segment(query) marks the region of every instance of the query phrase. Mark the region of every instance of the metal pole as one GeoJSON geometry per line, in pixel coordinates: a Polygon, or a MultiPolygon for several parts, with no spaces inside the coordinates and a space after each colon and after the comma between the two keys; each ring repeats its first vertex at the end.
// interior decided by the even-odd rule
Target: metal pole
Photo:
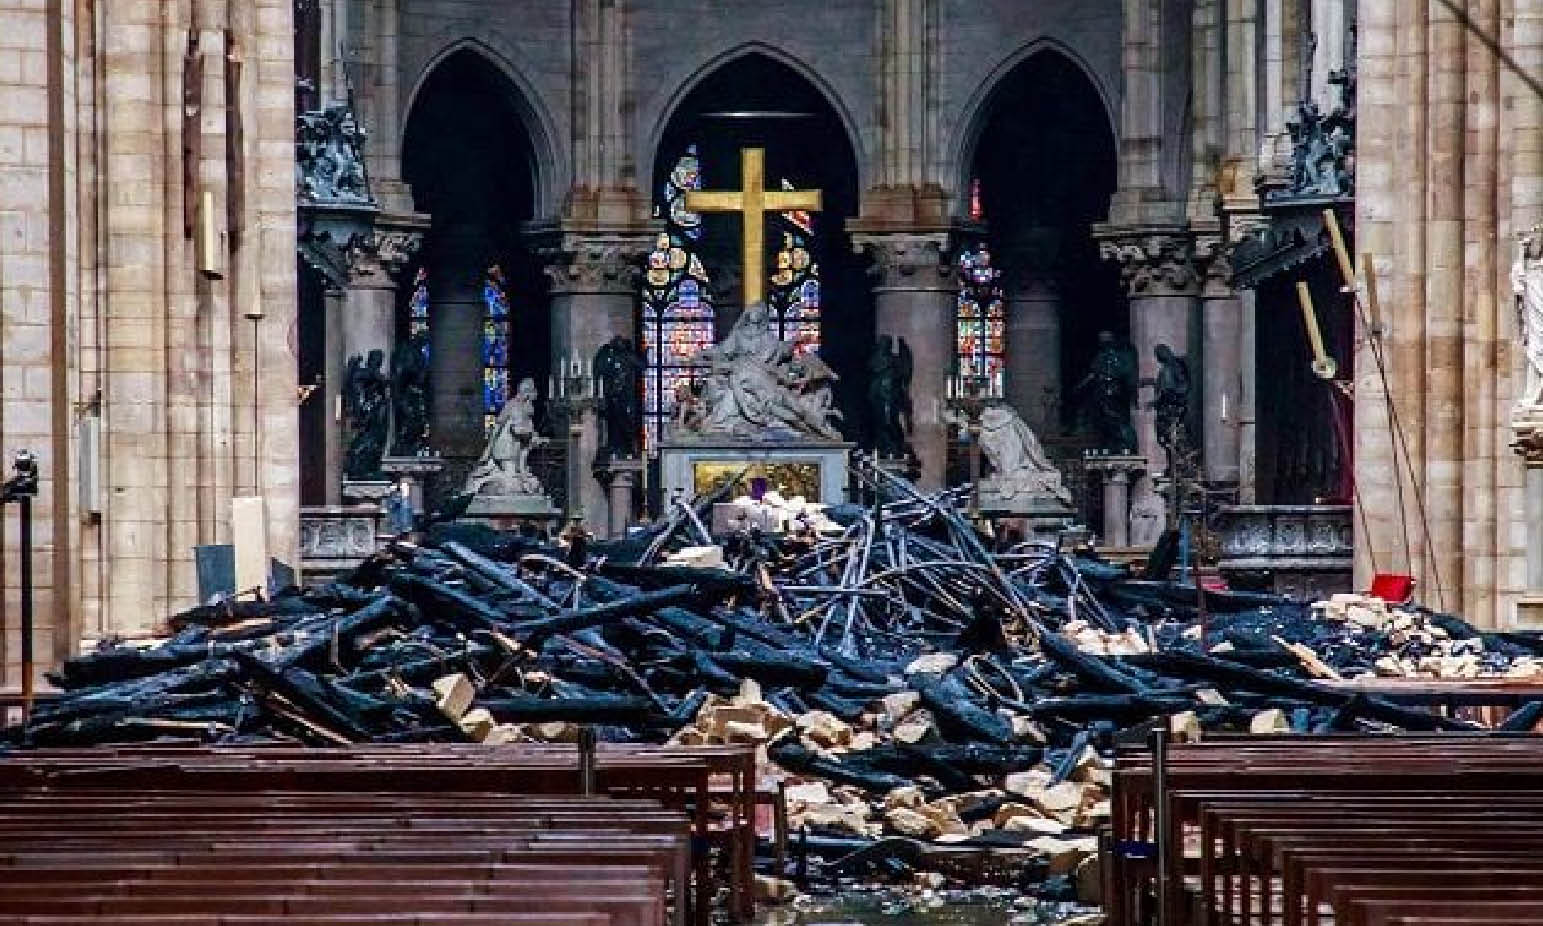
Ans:
{"type": "Polygon", "coordinates": [[[579,764],[580,793],[589,796],[596,793],[596,735],[593,727],[586,725],[579,728],[577,745],[579,764]]]}
{"type": "Polygon", "coordinates": [[[34,655],[33,650],[34,617],[33,612],[33,581],[31,495],[24,494],[19,497],[20,511],[19,533],[20,537],[21,607],[21,688],[24,723],[30,720],[33,698],[34,655]]]}
{"type": "Polygon", "coordinates": [[[1156,884],[1157,926],[1170,926],[1170,854],[1171,850],[1170,817],[1167,790],[1168,778],[1167,759],[1170,731],[1166,729],[1153,730],[1151,740],[1154,831],[1154,844],[1156,856],[1156,884]]]}

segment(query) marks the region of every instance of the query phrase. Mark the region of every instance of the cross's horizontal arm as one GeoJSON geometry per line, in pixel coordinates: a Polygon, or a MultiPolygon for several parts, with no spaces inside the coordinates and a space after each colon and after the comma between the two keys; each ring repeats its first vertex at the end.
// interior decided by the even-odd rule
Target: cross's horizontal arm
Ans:
{"type": "Polygon", "coordinates": [[[742,192],[710,191],[687,191],[685,199],[685,209],[694,212],[741,212],[745,210],[744,196],[742,192]]]}
{"type": "Polygon", "coordinates": [[[769,191],[764,194],[765,207],[767,211],[780,212],[799,210],[822,211],[822,200],[821,191],[815,191],[769,191]]]}

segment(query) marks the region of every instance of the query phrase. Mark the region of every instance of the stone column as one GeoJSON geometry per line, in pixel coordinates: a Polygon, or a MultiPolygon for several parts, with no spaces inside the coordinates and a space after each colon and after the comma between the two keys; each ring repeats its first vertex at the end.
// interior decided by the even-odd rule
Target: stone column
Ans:
{"type": "Polygon", "coordinates": [[[1038,229],[1009,247],[1003,261],[1007,303],[1007,362],[1006,393],[1008,400],[1041,439],[1060,430],[1058,411],[1061,400],[1061,291],[1053,273],[1060,245],[1055,229],[1038,229]]]}
{"type": "Polygon", "coordinates": [[[346,373],[346,344],[344,336],[344,316],[345,290],[333,287],[329,284],[324,293],[325,333],[326,352],[323,379],[323,395],[327,425],[324,430],[325,504],[331,506],[341,505],[344,453],[342,405],[344,380],[346,373]]]}
{"type": "Polygon", "coordinates": [[[622,538],[631,524],[635,505],[635,496],[644,462],[640,459],[607,461],[605,468],[609,505],[607,523],[607,535],[613,539],[622,538]]]}
{"type": "MultiPolygon", "coordinates": [[[[348,284],[343,294],[339,323],[340,340],[335,342],[340,364],[340,377],[345,377],[349,361],[356,356],[368,362],[372,352],[381,351],[383,369],[389,374],[395,333],[397,288],[402,272],[416,253],[421,243],[423,233],[415,228],[380,223],[370,232],[355,238],[347,250],[348,284]]],[[[347,425],[344,421],[335,429],[341,434],[347,425]]],[[[336,387],[341,389],[344,384],[340,378],[336,387]]]]}
{"type": "Polygon", "coordinates": [[[435,450],[450,458],[476,458],[484,445],[482,339],[484,312],[483,287],[490,259],[487,236],[479,226],[459,226],[436,231],[428,278],[431,306],[430,348],[432,393],[431,440],[435,450]]]}
{"type": "MultiPolygon", "coordinates": [[[[1149,227],[1100,230],[1102,256],[1119,264],[1129,299],[1131,341],[1138,358],[1138,374],[1143,383],[1153,381],[1158,373],[1154,349],[1162,343],[1187,360],[1191,373],[1192,400],[1205,390],[1199,332],[1199,278],[1196,272],[1192,237],[1182,228],[1149,227]]],[[[1135,483],[1132,504],[1132,546],[1145,546],[1155,543],[1163,520],[1154,516],[1164,506],[1147,474],[1135,483]]],[[[1167,470],[1166,454],[1157,442],[1154,411],[1150,408],[1152,390],[1143,386],[1134,419],[1139,452],[1149,463],[1149,470],[1167,470]]]]}
{"type": "Polygon", "coordinates": [[[1104,543],[1113,548],[1121,548],[1129,546],[1128,515],[1130,472],[1123,470],[1109,470],[1105,475],[1103,494],[1104,512],[1104,543]]]}
{"type": "Polygon", "coordinates": [[[1203,275],[1201,286],[1201,357],[1204,363],[1203,371],[1192,368],[1192,375],[1198,377],[1196,387],[1201,393],[1200,431],[1205,463],[1205,477],[1209,482],[1237,485],[1240,479],[1239,411],[1242,394],[1242,308],[1237,293],[1229,283],[1231,272],[1228,252],[1219,236],[1197,240],[1198,268],[1203,275]]]}
{"type": "MultiPolygon", "coordinates": [[[[551,283],[551,353],[554,370],[577,354],[583,361],[592,361],[598,348],[617,335],[635,340],[638,272],[652,239],[639,230],[586,232],[545,229],[534,233],[541,239],[538,248],[545,261],[545,271],[551,283]]],[[[579,438],[571,446],[577,446],[578,459],[570,462],[580,474],[578,498],[568,500],[572,512],[575,501],[582,507],[588,526],[603,528],[608,505],[605,487],[591,474],[591,465],[600,447],[599,419],[592,410],[583,416],[579,438]]]]}
{"type": "Polygon", "coordinates": [[[914,425],[909,441],[920,465],[919,484],[926,489],[938,489],[944,485],[948,438],[942,405],[950,375],[955,365],[955,316],[958,284],[948,252],[948,233],[940,231],[855,234],[854,243],[871,254],[876,281],[876,333],[905,339],[914,356],[911,389],[914,425]]]}

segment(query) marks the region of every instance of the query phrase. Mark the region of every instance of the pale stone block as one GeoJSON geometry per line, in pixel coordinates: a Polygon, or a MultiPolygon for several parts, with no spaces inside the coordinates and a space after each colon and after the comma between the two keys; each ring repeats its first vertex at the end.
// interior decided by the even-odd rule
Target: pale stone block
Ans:
{"type": "MultiPolygon", "coordinates": [[[[4,340],[4,356],[6,365],[33,363],[48,364],[50,341],[48,327],[41,325],[7,323],[0,327],[4,340]]],[[[5,420],[7,431],[11,428],[12,422],[8,414],[5,420]]]]}
{"type": "MultiPolygon", "coordinates": [[[[21,85],[7,85],[0,93],[0,122],[18,125],[46,125],[47,115],[46,82],[43,86],[21,85]]],[[[0,51],[0,54],[13,53],[0,51]]]]}

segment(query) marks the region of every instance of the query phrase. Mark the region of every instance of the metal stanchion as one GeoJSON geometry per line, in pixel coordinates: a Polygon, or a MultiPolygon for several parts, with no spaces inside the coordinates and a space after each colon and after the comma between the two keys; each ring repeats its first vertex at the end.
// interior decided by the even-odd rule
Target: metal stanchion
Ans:
{"type": "Polygon", "coordinates": [[[579,765],[580,793],[589,796],[596,794],[596,735],[593,727],[586,725],[579,728],[577,745],[579,765]]]}
{"type": "Polygon", "coordinates": [[[29,720],[33,701],[34,654],[33,649],[34,616],[33,610],[32,515],[31,502],[37,493],[38,481],[37,462],[29,450],[17,451],[14,461],[15,475],[0,487],[0,504],[17,503],[19,508],[20,584],[20,608],[21,688],[24,723],[29,720]]]}
{"type": "Polygon", "coordinates": [[[1170,734],[1166,728],[1153,731],[1151,738],[1152,756],[1152,777],[1154,820],[1154,842],[1156,858],[1156,884],[1157,926],[1171,926],[1170,898],[1171,854],[1173,848],[1170,829],[1171,825],[1169,803],[1167,797],[1167,781],[1168,777],[1167,756],[1170,734]]]}

